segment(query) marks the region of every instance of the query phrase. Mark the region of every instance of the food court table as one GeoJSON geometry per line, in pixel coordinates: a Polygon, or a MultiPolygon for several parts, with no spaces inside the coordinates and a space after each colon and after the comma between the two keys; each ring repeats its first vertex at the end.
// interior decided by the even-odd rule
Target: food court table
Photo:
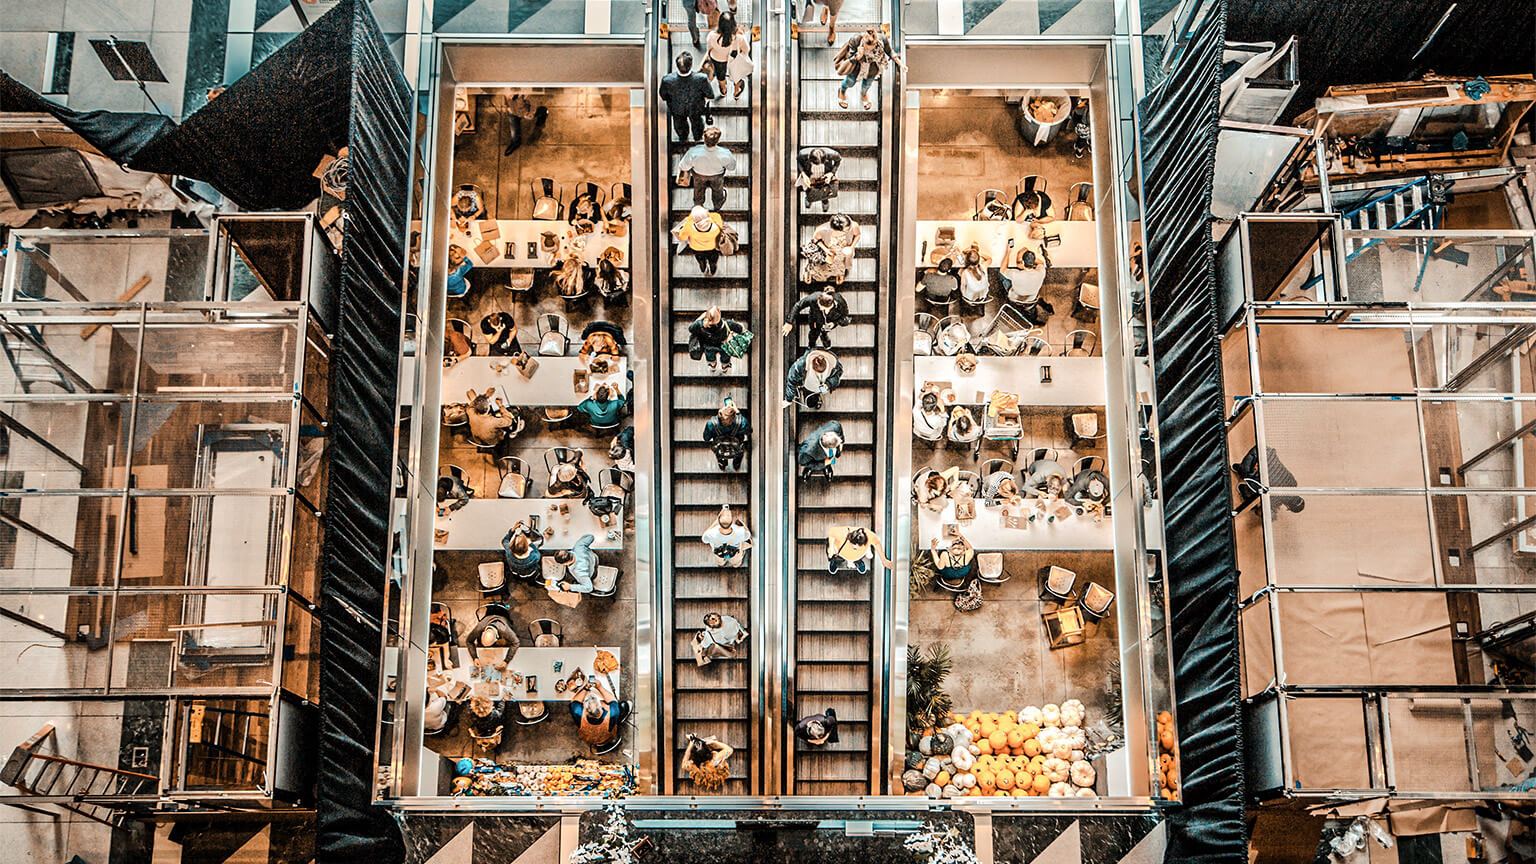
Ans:
{"type": "Polygon", "coordinates": [[[540,531],[553,526],[554,535],[545,540],[540,548],[546,552],[571,548],[582,535],[594,535],[593,550],[617,550],[623,548],[623,508],[616,508],[611,527],[602,525],[581,500],[574,498],[476,498],[468,501],[464,507],[436,519],[435,528],[449,532],[445,540],[433,544],[439,550],[500,550],[507,531],[518,521],[526,522],[532,514],[540,516],[540,531]],[[569,506],[569,516],[555,515],[550,509],[551,504],[569,506]]]}
{"type": "Polygon", "coordinates": [[[914,359],[914,390],[918,391],[928,382],[945,382],[953,386],[958,402],[972,404],[988,400],[995,389],[1018,394],[1020,406],[1098,406],[1106,403],[1105,365],[1103,357],[977,356],[977,369],[969,375],[961,374],[955,367],[955,358],[946,356],[919,356],[914,359]],[[1041,383],[1040,368],[1049,365],[1051,369],[1051,383],[1041,383]],[[976,392],[982,393],[981,399],[976,399],[976,392]]]}
{"type": "MultiPolygon", "coordinates": [[[[1091,515],[1071,516],[1047,523],[1038,518],[1023,529],[1005,527],[1003,523],[1003,508],[988,506],[976,501],[976,519],[959,524],[959,532],[978,551],[1053,550],[1112,550],[1114,546],[1113,520],[1107,516],[1096,522],[1091,515]]],[[[941,512],[919,507],[918,518],[918,540],[921,549],[930,549],[930,540],[937,538],[941,549],[948,545],[943,536],[943,525],[955,521],[954,503],[950,501],[941,512]]],[[[1026,501],[1026,513],[1031,506],[1026,501]]]]}
{"type": "MultiPolygon", "coordinates": [[[[615,698],[620,697],[621,667],[599,676],[593,668],[597,650],[608,651],[620,663],[620,649],[616,647],[587,646],[534,647],[526,646],[517,649],[503,670],[491,665],[476,666],[470,659],[467,649],[460,652],[461,664],[444,671],[441,677],[452,683],[462,683],[471,687],[480,682],[489,682],[499,685],[500,698],[518,701],[564,702],[570,699],[569,691],[556,693],[556,682],[567,679],[574,670],[581,669],[588,679],[600,678],[615,698]],[[531,675],[537,678],[537,691],[532,697],[527,692],[527,678],[531,675]],[[562,665],[557,673],[554,667],[557,662],[562,665]]],[[[477,648],[482,660],[502,661],[508,651],[503,648],[477,648]]]]}
{"type": "Polygon", "coordinates": [[[516,369],[509,366],[509,358],[476,355],[464,358],[442,371],[441,390],[443,403],[463,401],[467,392],[473,390],[479,394],[492,387],[506,404],[513,407],[544,406],[573,406],[579,404],[601,383],[613,384],[620,399],[627,391],[626,373],[627,361],[620,359],[612,371],[599,376],[589,375],[588,387],[578,392],[573,384],[576,372],[586,370],[587,364],[575,356],[537,356],[539,365],[532,378],[526,378],[516,369]]]}
{"type": "MultiPolygon", "coordinates": [[[[547,268],[551,266],[551,253],[542,246],[543,233],[556,233],[563,247],[571,239],[566,236],[571,230],[569,223],[561,221],[521,220],[494,220],[498,236],[490,241],[495,248],[495,256],[485,261],[479,252],[485,241],[481,226],[489,224],[482,219],[470,223],[469,232],[450,231],[449,243],[463,247],[476,266],[515,269],[547,268]],[[506,257],[507,246],[511,244],[515,257],[506,257]],[[534,255],[528,255],[530,242],[534,249],[534,255]]],[[[628,268],[629,237],[616,237],[600,231],[577,236],[585,242],[582,258],[590,265],[595,266],[604,251],[610,248],[618,249],[623,256],[619,262],[620,268],[628,268]]]]}
{"type": "MultiPolygon", "coordinates": [[[[942,226],[954,229],[956,249],[963,250],[973,242],[978,243],[983,254],[991,258],[991,267],[1001,268],[1008,240],[1013,238],[1016,249],[1027,246],[1039,250],[1043,241],[1028,238],[1029,224],[1009,221],[931,220],[918,220],[916,233],[918,267],[930,266],[928,256],[934,248],[937,229],[942,226]]],[[[1099,267],[1096,221],[1063,221],[1041,223],[1047,235],[1058,235],[1062,242],[1046,250],[1053,267],[1093,268],[1099,267]]]]}

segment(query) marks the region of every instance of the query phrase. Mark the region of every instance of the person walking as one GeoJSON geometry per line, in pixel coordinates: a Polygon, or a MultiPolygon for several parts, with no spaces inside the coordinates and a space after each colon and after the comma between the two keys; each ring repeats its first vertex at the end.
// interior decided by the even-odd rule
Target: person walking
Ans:
{"type": "Polygon", "coordinates": [[[715,276],[720,256],[719,243],[724,221],[718,212],[712,212],[701,206],[693,206],[689,215],[673,234],[677,240],[687,245],[704,276],[715,276]]]}
{"type": "Polygon", "coordinates": [[[860,226],[845,214],[835,214],[815,230],[812,238],[801,252],[805,260],[802,282],[813,287],[842,284],[850,268],[855,255],[855,247],[861,235],[860,226]]]}
{"type": "Polygon", "coordinates": [[[880,539],[871,532],[863,528],[834,527],[828,530],[827,552],[829,574],[835,574],[841,569],[851,569],[861,574],[869,573],[871,563],[877,557],[886,569],[892,569],[895,565],[886,555],[880,539]]]}
{"type": "Polygon", "coordinates": [[[686,51],[678,57],[675,64],[676,71],[663,77],[657,93],[667,104],[673,127],[679,141],[684,142],[701,139],[709,109],[709,101],[715,97],[715,90],[709,79],[694,70],[694,57],[686,51]]]}
{"type": "Polygon", "coordinates": [[[894,61],[904,68],[904,60],[895,51],[888,38],[882,35],[875,28],[871,27],[850,38],[834,59],[834,70],[844,76],[838,90],[839,106],[848,109],[847,92],[855,83],[859,84],[863,110],[869,110],[873,107],[869,97],[869,90],[873,83],[879,79],[890,62],[894,61]]]}
{"type": "Polygon", "coordinates": [[[826,45],[835,45],[837,18],[843,4],[843,0],[805,0],[805,10],[802,23],[809,24],[812,20],[816,8],[820,6],[820,23],[828,27],[826,45]]]}
{"type": "Polygon", "coordinates": [[[820,746],[830,743],[839,743],[837,728],[838,723],[834,709],[829,707],[821,714],[808,716],[798,721],[794,729],[795,736],[813,746],[820,746]]]}
{"type": "Polygon", "coordinates": [[[839,195],[837,173],[841,163],[841,156],[835,149],[824,147],[812,147],[801,150],[797,157],[797,166],[800,171],[796,185],[805,190],[805,209],[809,209],[811,205],[819,202],[824,212],[829,209],[830,202],[839,195]]]}
{"type": "Polygon", "coordinates": [[[731,368],[732,358],[724,349],[725,344],[734,331],[732,323],[725,320],[719,306],[711,306],[702,313],[688,327],[689,341],[688,345],[690,357],[705,360],[711,371],[722,372],[727,371],[731,368]]]}
{"type": "Polygon", "coordinates": [[[711,73],[716,82],[720,98],[739,99],[746,85],[746,77],[751,73],[750,42],[745,31],[739,27],[734,13],[729,11],[720,13],[715,28],[708,37],[705,50],[711,73]]]}
{"type": "Polygon", "coordinates": [[[796,456],[802,479],[808,478],[815,473],[821,473],[829,480],[832,476],[835,464],[844,447],[843,427],[839,421],[829,420],[813,431],[799,444],[796,456]]]}
{"type": "Polygon", "coordinates": [[[789,335],[793,330],[797,321],[804,315],[809,329],[807,347],[815,347],[819,344],[826,348],[831,349],[830,332],[851,322],[847,300],[829,286],[821,291],[803,296],[788,313],[783,329],[784,335],[789,335]]]}
{"type": "Polygon", "coordinates": [[[723,505],[715,521],[701,536],[701,541],[710,548],[720,567],[736,567],[745,566],[746,552],[753,546],[750,530],[736,517],[730,505],[723,505]]]}
{"type": "Polygon", "coordinates": [[[701,438],[711,446],[720,470],[740,470],[742,466],[750,444],[751,428],[746,414],[738,409],[730,397],[726,397],[724,403],[715,416],[706,422],[701,438]]]}
{"type": "Polygon", "coordinates": [[[717,211],[724,209],[726,204],[725,175],[736,167],[736,160],[729,150],[719,145],[723,134],[718,126],[709,126],[703,131],[701,143],[690,148],[681,158],[678,167],[679,174],[689,171],[694,206],[703,206],[708,192],[710,207],[717,211]]]}
{"type": "Polygon", "coordinates": [[[812,409],[820,409],[824,396],[839,386],[843,372],[842,365],[836,356],[829,351],[821,349],[811,349],[804,354],[792,365],[787,374],[785,393],[785,402],[803,401],[806,406],[812,409]]]}

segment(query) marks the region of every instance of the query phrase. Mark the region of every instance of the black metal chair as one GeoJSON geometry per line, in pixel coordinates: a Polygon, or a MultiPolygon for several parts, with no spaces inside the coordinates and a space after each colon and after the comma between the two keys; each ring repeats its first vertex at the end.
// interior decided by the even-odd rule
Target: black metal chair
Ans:
{"type": "Polygon", "coordinates": [[[529,628],[533,647],[559,647],[563,645],[563,631],[559,622],[554,619],[542,618],[530,622],[529,628]]]}
{"type": "Polygon", "coordinates": [[[555,180],[546,177],[536,179],[530,182],[532,206],[530,219],[545,221],[559,221],[562,216],[563,187],[555,180]]]}

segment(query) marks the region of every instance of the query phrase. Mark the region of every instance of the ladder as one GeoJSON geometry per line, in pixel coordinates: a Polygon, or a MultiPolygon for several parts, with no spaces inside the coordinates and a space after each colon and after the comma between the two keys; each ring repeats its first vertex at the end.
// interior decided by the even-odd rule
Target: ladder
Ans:
{"type": "Polygon", "coordinates": [[[31,797],[44,798],[64,809],[109,826],[118,827],[124,822],[126,812],[111,802],[159,795],[159,778],[152,775],[83,762],[39,751],[45,741],[54,735],[55,727],[47,723],[43,728],[14,749],[4,768],[0,768],[0,781],[31,797]]]}
{"type": "MultiPolygon", "coordinates": [[[[1424,176],[1402,185],[1394,187],[1342,213],[1342,218],[1347,228],[1357,230],[1433,230],[1439,226],[1443,217],[1444,205],[1430,194],[1431,176],[1424,176]]],[[[1351,237],[1346,240],[1346,253],[1353,257],[1359,251],[1373,244],[1372,240],[1351,237]]]]}
{"type": "Polygon", "coordinates": [[[33,325],[17,325],[7,322],[0,326],[0,345],[23,393],[34,393],[40,385],[50,385],[58,388],[60,392],[72,393],[76,391],[75,385],[57,368],[49,354],[43,346],[43,337],[33,325]]]}

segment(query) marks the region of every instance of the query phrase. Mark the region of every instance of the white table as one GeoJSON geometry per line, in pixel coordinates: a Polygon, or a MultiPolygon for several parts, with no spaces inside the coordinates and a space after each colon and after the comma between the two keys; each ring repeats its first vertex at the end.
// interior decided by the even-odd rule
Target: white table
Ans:
{"type": "Polygon", "coordinates": [[[947,382],[953,386],[959,402],[970,404],[988,399],[994,390],[1017,393],[1020,406],[1097,406],[1106,404],[1105,359],[1097,356],[1081,357],[1047,357],[1025,356],[1008,357],[978,356],[976,370],[968,375],[959,374],[953,357],[937,356],[914,357],[914,393],[930,381],[947,382]],[[1040,383],[1040,367],[1048,365],[1051,369],[1051,383],[1040,383]],[[978,390],[983,395],[979,401],[974,397],[978,390]]]}
{"type": "Polygon", "coordinates": [[[540,530],[552,526],[555,533],[540,546],[544,552],[571,548],[582,535],[591,534],[596,538],[591,546],[592,550],[617,550],[623,548],[623,508],[616,509],[611,527],[602,525],[581,500],[573,498],[475,498],[447,516],[436,518],[435,528],[447,530],[449,535],[444,542],[434,542],[434,548],[441,550],[500,550],[507,531],[518,521],[526,522],[532,514],[540,517],[540,530]],[[569,516],[552,514],[550,504],[569,505],[569,516]],[[608,537],[611,530],[616,537],[608,537]]]}
{"type": "MultiPolygon", "coordinates": [[[[551,254],[542,248],[542,235],[548,231],[561,238],[561,249],[570,239],[571,225],[564,221],[518,220],[495,220],[500,237],[491,241],[496,249],[496,257],[488,261],[482,260],[477,250],[482,246],[481,219],[470,222],[468,234],[453,229],[450,233],[449,242],[463,247],[476,266],[513,269],[547,268],[551,266],[551,254]],[[514,244],[515,258],[504,257],[508,243],[514,244]],[[527,255],[529,242],[534,244],[536,254],[532,258],[527,255]]],[[[624,255],[619,264],[626,270],[629,265],[629,236],[614,237],[600,231],[578,236],[586,242],[582,258],[594,267],[607,248],[616,248],[624,255]]]]}
{"type": "MultiPolygon", "coordinates": [[[[517,649],[504,670],[488,666],[476,667],[469,658],[467,648],[461,652],[462,664],[444,672],[444,677],[453,682],[461,682],[472,687],[475,683],[489,680],[500,684],[500,698],[521,701],[565,702],[571,697],[569,691],[556,693],[555,682],[569,677],[579,667],[590,680],[598,676],[616,699],[620,694],[622,661],[619,647],[581,646],[539,647],[524,646],[517,649]],[[598,650],[609,651],[620,663],[620,668],[600,676],[596,675],[593,666],[598,650]],[[531,699],[526,692],[526,679],[530,674],[537,677],[537,693],[531,699]],[[513,674],[522,675],[523,683],[514,683],[513,674]],[[562,664],[559,673],[554,670],[555,662],[562,664]]],[[[503,660],[507,652],[505,648],[476,648],[481,659],[503,660]]]]}
{"type": "MultiPolygon", "coordinates": [[[[934,249],[937,229],[942,226],[954,228],[956,249],[963,250],[973,242],[978,243],[983,254],[991,258],[991,267],[1001,268],[1009,238],[1014,239],[1016,249],[1027,247],[1040,251],[1042,241],[1028,238],[1028,224],[1010,221],[939,220],[918,220],[916,233],[916,259],[920,268],[929,266],[928,254],[934,249]]],[[[1061,242],[1046,251],[1053,267],[1093,268],[1099,267],[1096,221],[1057,221],[1041,224],[1047,235],[1060,235],[1061,242]]]]}
{"type": "Polygon", "coordinates": [[[542,406],[573,406],[579,404],[602,382],[614,385],[616,394],[622,398],[627,390],[626,374],[627,360],[609,365],[616,370],[600,376],[590,376],[586,391],[577,392],[574,387],[574,373],[587,368],[585,362],[575,356],[537,356],[539,367],[532,378],[526,378],[516,369],[509,366],[499,371],[491,367],[509,363],[509,358],[476,355],[464,358],[442,371],[440,392],[444,403],[462,402],[470,389],[480,394],[493,387],[506,404],[513,407],[542,406]]]}
{"type": "MultiPolygon", "coordinates": [[[[1096,522],[1091,515],[1071,516],[1047,523],[1038,517],[1027,529],[1004,528],[1002,507],[988,507],[977,501],[975,520],[959,524],[960,534],[978,551],[1051,550],[1112,550],[1114,546],[1113,519],[1107,516],[1096,522]]],[[[930,540],[938,538],[941,550],[948,544],[942,535],[944,524],[954,522],[954,505],[951,501],[939,512],[926,508],[918,508],[918,540],[921,550],[930,549],[930,540]]],[[[1033,506],[1026,500],[1026,513],[1033,506]]]]}

